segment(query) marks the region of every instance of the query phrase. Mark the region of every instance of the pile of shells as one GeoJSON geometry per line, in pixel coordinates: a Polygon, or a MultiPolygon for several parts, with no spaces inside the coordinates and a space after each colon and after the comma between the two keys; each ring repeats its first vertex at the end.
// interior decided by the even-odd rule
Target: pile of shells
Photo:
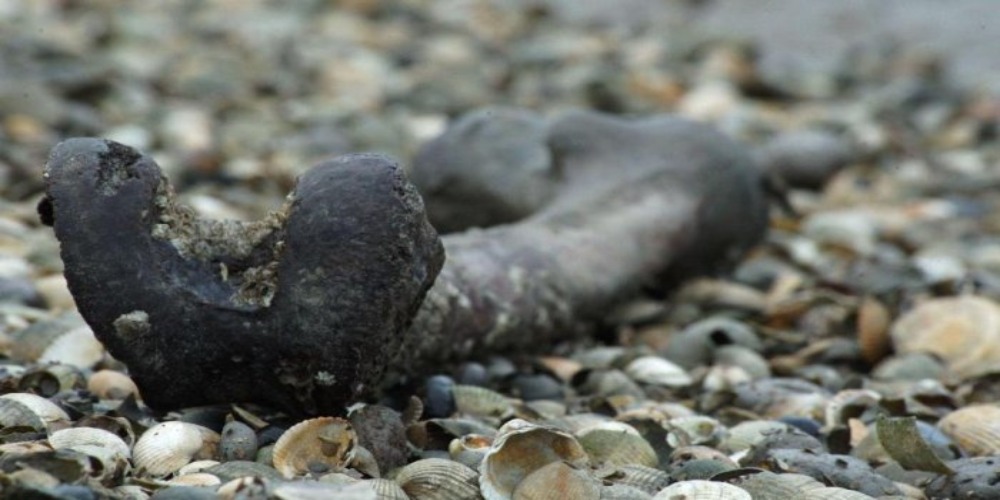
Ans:
{"type": "Polygon", "coordinates": [[[777,79],[757,68],[753,45],[744,41],[706,39],[675,24],[664,30],[653,15],[641,29],[573,17],[562,1],[506,2],[493,0],[290,2],[94,2],[0,2],[0,232],[0,496],[55,498],[434,498],[727,499],[1000,498],[1000,196],[1000,96],[951,84],[938,59],[891,46],[864,52],[834,71],[777,79]],[[550,348],[539,355],[484,353],[426,378],[408,380],[342,412],[298,421],[266,408],[234,405],[153,413],[121,363],[110,357],[81,318],[63,277],[57,242],[36,214],[46,153],[59,139],[75,135],[105,136],[151,152],[186,193],[184,199],[204,217],[254,219],[278,205],[295,175],[319,158],[354,150],[388,151],[407,161],[419,144],[441,131],[450,117],[478,106],[507,104],[553,111],[575,106],[625,114],[672,112],[707,122],[748,143],[784,189],[773,213],[769,237],[729,275],[687,283],[668,298],[648,297],[629,302],[607,318],[607,336],[550,348]]]}

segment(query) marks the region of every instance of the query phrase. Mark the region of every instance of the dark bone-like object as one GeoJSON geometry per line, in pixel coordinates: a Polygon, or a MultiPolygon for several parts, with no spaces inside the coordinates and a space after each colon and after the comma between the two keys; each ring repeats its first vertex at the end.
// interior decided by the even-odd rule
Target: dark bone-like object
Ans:
{"type": "MultiPolygon", "coordinates": [[[[630,122],[590,113],[574,113],[549,122],[536,117],[534,132],[512,142],[512,147],[534,148],[543,159],[525,167],[516,154],[483,171],[529,178],[512,180],[500,198],[534,185],[538,190],[508,225],[445,236],[448,260],[441,272],[441,244],[425,217],[421,200],[392,161],[377,155],[349,155],[318,165],[302,177],[284,208],[269,218],[251,223],[199,221],[173,201],[169,186],[152,160],[122,145],[95,139],[74,139],[55,147],[47,167],[47,196],[40,206],[43,219],[53,224],[62,247],[67,279],[81,312],[110,352],[128,365],[147,404],[159,409],[219,402],[253,401],[278,406],[294,413],[338,413],[355,395],[379,382],[386,368],[413,366],[467,355],[480,349],[541,348],[556,340],[587,332],[612,307],[642,289],[667,287],[690,275],[711,272],[742,254],[765,233],[767,208],[760,177],[742,148],[705,126],[668,117],[630,122]]],[[[482,147],[497,139],[460,124],[423,151],[413,173],[419,180],[435,162],[452,172],[477,169],[475,161],[463,160],[462,148],[482,147]]],[[[506,115],[492,113],[477,118],[486,129],[506,115]]],[[[432,208],[447,190],[439,187],[427,191],[432,208]]],[[[473,175],[462,180],[468,189],[477,183],[473,175]]]]}
{"type": "Polygon", "coordinates": [[[439,238],[426,219],[421,199],[396,163],[381,155],[349,155],[318,165],[301,177],[282,210],[265,220],[249,223],[196,220],[186,208],[178,206],[157,164],[124,145],[97,139],[72,139],[56,146],[46,168],[47,197],[40,207],[43,214],[50,213],[61,248],[67,281],[80,311],[110,353],[128,365],[146,403],[155,408],[171,408],[221,402],[255,401],[277,406],[295,413],[334,413],[368,384],[377,382],[400,346],[400,333],[406,329],[439,270],[444,258],[439,238]]]}

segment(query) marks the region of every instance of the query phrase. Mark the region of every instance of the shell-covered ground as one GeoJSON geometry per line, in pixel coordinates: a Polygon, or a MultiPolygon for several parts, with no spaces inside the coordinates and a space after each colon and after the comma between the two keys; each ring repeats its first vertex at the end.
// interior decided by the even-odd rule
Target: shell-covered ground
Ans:
{"type": "Polygon", "coordinates": [[[717,498],[729,499],[1000,498],[1000,101],[996,83],[950,78],[949,58],[885,40],[870,41],[824,67],[757,68],[755,43],[698,31],[698,2],[665,2],[644,19],[580,14],[569,1],[408,0],[144,2],[0,2],[0,489],[4,497],[75,498],[717,498]],[[711,123],[746,144],[788,181],[791,211],[774,208],[768,238],[729,275],[691,282],[666,299],[638,298],[608,317],[603,338],[551,346],[539,354],[502,356],[486,353],[352,407],[346,417],[323,416],[299,422],[262,408],[236,404],[156,414],[146,409],[124,366],[107,355],[79,315],[63,278],[58,243],[36,214],[47,152],[63,138],[100,135],[152,153],[193,208],[208,218],[256,219],[278,206],[297,175],[318,160],[350,151],[383,151],[409,162],[417,148],[465,112],[492,105],[520,106],[548,113],[583,107],[626,116],[672,113],[711,123]]]}

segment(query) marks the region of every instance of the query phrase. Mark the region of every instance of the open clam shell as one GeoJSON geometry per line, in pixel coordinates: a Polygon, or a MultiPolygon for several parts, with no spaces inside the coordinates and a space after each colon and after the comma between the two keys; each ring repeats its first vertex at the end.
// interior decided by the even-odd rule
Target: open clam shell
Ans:
{"type": "Polygon", "coordinates": [[[587,453],[576,439],[569,433],[553,428],[530,423],[519,419],[514,419],[503,425],[499,430],[493,444],[481,463],[479,482],[483,496],[488,500],[511,498],[518,485],[532,472],[552,462],[563,461],[574,467],[585,467],[590,462],[587,453]]]}
{"type": "Polygon", "coordinates": [[[21,426],[30,427],[38,431],[51,430],[67,425],[70,420],[68,414],[56,404],[38,395],[26,393],[11,393],[0,396],[0,428],[21,426]]]}
{"type": "Polygon", "coordinates": [[[454,461],[438,458],[427,458],[409,464],[399,470],[395,480],[409,497],[413,500],[429,500],[472,499],[479,498],[479,491],[476,472],[466,466],[454,461]]]}
{"type": "Polygon", "coordinates": [[[300,422],[283,433],[274,446],[272,458],[274,467],[287,479],[309,473],[321,473],[341,470],[349,465],[354,458],[358,441],[356,433],[348,420],[336,417],[319,417],[300,422]]]}
{"type": "Polygon", "coordinates": [[[212,458],[216,451],[220,436],[210,429],[186,422],[172,421],[158,424],[150,428],[140,436],[132,450],[134,464],[140,475],[163,476],[173,473],[193,460],[212,458]]]}

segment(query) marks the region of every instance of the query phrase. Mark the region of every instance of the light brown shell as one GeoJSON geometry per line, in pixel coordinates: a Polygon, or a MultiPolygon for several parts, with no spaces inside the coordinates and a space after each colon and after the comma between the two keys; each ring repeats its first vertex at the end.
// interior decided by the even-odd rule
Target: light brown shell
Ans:
{"type": "Polygon", "coordinates": [[[412,500],[436,500],[478,498],[479,494],[479,489],[476,472],[460,463],[440,458],[429,458],[416,461],[401,468],[395,478],[397,483],[412,500]]]}
{"type": "Polygon", "coordinates": [[[873,297],[866,297],[858,307],[857,316],[857,336],[860,352],[863,359],[872,364],[876,363],[888,355],[892,347],[892,340],[889,334],[891,319],[890,311],[877,299],[873,297]]]}
{"type": "Polygon", "coordinates": [[[140,436],[132,450],[134,464],[139,475],[164,476],[175,472],[193,460],[211,458],[215,453],[220,436],[210,429],[186,422],[172,421],[158,424],[150,428],[140,436]]]}
{"type": "Polygon", "coordinates": [[[954,441],[963,450],[973,456],[984,456],[1000,454],[1000,406],[992,405],[973,405],[956,410],[943,417],[938,423],[939,428],[954,441]]]}
{"type": "Polygon", "coordinates": [[[575,437],[564,431],[531,423],[517,418],[504,424],[499,430],[493,444],[481,463],[479,482],[483,496],[488,500],[505,499],[510,498],[518,484],[532,472],[554,461],[564,461],[575,467],[586,467],[589,462],[588,455],[575,437]]]}
{"type": "Polygon", "coordinates": [[[962,296],[934,299],[921,303],[894,323],[890,331],[897,353],[926,352],[935,354],[945,361],[950,370],[961,377],[971,377],[994,368],[1000,359],[1000,307],[990,300],[975,296],[962,296]]]}
{"type": "Polygon", "coordinates": [[[587,453],[593,463],[607,466],[642,465],[649,467],[655,467],[659,462],[655,451],[649,443],[631,426],[622,422],[614,421],[607,421],[584,429],[576,433],[577,439],[587,453]]]}
{"type": "Polygon", "coordinates": [[[55,429],[67,425],[70,419],[67,413],[54,403],[43,397],[27,393],[11,393],[0,396],[0,428],[4,427],[27,426],[39,431],[55,429]]]}
{"type": "Polygon", "coordinates": [[[636,488],[650,495],[652,495],[670,484],[672,479],[668,473],[657,468],[638,465],[625,465],[607,471],[607,473],[601,475],[604,480],[636,488]]]}
{"type": "Polygon", "coordinates": [[[652,500],[753,500],[748,492],[736,486],[720,482],[701,480],[691,480],[675,483],[659,491],[652,500]]]}
{"type": "Polygon", "coordinates": [[[87,389],[101,399],[110,400],[123,400],[131,394],[138,396],[139,392],[137,387],[133,380],[126,374],[118,371],[105,369],[94,372],[89,378],[87,382],[87,389]]]}
{"type": "Polygon", "coordinates": [[[600,499],[600,484],[585,471],[572,467],[561,461],[554,461],[536,470],[524,478],[516,487],[511,498],[518,500],[561,500],[565,499],[596,500],[600,499]]]}
{"type": "Polygon", "coordinates": [[[89,369],[98,363],[104,356],[104,347],[97,339],[89,326],[82,326],[71,330],[53,340],[44,350],[38,359],[38,363],[58,363],[71,365],[80,368],[89,369]]]}
{"type": "Polygon", "coordinates": [[[339,471],[348,466],[355,456],[357,444],[357,436],[349,420],[337,417],[320,417],[302,421],[285,431],[274,445],[272,456],[273,465],[284,477],[289,478],[313,472],[339,471]]]}
{"type": "Polygon", "coordinates": [[[380,478],[364,481],[373,489],[378,500],[410,500],[409,497],[399,484],[394,481],[380,478]]]}

